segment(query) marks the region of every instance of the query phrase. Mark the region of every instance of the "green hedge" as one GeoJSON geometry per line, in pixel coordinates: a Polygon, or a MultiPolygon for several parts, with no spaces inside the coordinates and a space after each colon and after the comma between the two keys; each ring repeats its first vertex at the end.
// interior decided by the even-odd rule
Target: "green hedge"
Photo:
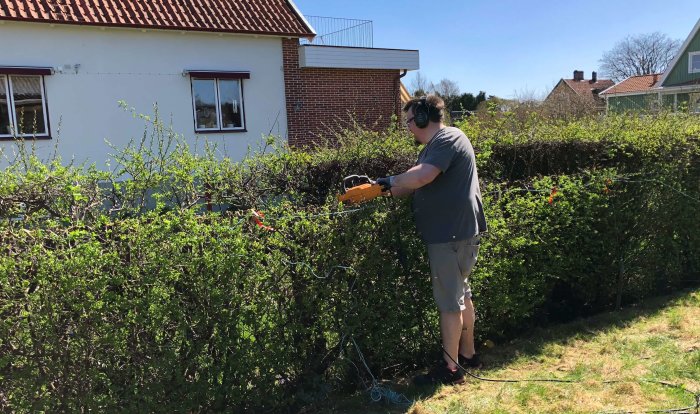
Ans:
{"type": "MultiPolygon", "coordinates": [[[[343,176],[358,172],[373,176],[401,172],[415,161],[416,149],[403,131],[391,130],[381,134],[347,130],[342,145],[312,153],[290,152],[272,142],[241,164],[215,158],[213,148],[197,156],[155,118],[154,136],[120,151],[116,175],[54,162],[46,166],[27,154],[0,174],[0,411],[254,412],[291,411],[324,398],[330,390],[361,385],[370,378],[353,345],[355,340],[374,375],[386,377],[421,365],[436,352],[437,316],[431,294],[425,250],[414,230],[409,200],[380,199],[355,209],[339,206],[335,200],[343,176]],[[250,220],[250,209],[262,210],[267,231],[250,220]]],[[[693,117],[609,118],[564,124],[533,118],[518,120],[492,115],[460,124],[476,144],[490,229],[473,276],[479,340],[508,338],[532,326],[600,311],[699,281],[700,257],[700,174],[697,137],[700,121],[693,117]],[[566,144],[591,149],[591,153],[556,162],[566,144]]]]}

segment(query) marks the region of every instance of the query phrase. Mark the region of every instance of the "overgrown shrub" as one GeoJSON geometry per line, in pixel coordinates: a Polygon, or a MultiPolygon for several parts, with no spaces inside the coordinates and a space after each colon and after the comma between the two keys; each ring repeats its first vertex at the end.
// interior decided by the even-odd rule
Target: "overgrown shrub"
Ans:
{"type": "MultiPolygon", "coordinates": [[[[153,131],[115,156],[118,166],[114,173],[38,161],[30,155],[0,173],[0,405],[2,411],[255,412],[291,411],[324,398],[332,388],[357,386],[370,378],[357,351],[358,347],[374,376],[389,376],[415,368],[436,350],[437,314],[432,300],[425,249],[414,231],[409,200],[380,199],[356,208],[340,206],[335,199],[344,175],[363,173],[371,177],[401,172],[414,163],[416,149],[402,130],[381,133],[346,131],[342,145],[310,153],[289,151],[272,140],[255,155],[238,164],[215,156],[212,147],[197,155],[155,117],[153,131]],[[263,212],[262,226],[251,219],[251,210],[263,212]]],[[[530,326],[588,314],[697,282],[700,252],[700,173],[697,138],[700,122],[695,117],[667,115],[656,118],[614,117],[564,123],[535,118],[520,120],[494,115],[492,119],[469,118],[462,125],[477,147],[489,228],[473,278],[479,340],[507,338],[530,326]]]]}

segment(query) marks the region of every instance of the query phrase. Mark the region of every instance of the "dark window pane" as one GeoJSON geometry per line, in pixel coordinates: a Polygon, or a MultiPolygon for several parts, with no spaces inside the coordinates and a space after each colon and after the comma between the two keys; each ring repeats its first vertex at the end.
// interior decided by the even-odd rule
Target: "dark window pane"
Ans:
{"type": "Polygon", "coordinates": [[[4,76],[0,76],[0,135],[12,134],[9,111],[9,107],[8,92],[6,83],[6,79],[4,76]]]}
{"type": "Polygon", "coordinates": [[[192,81],[195,104],[196,120],[196,129],[218,129],[218,119],[216,107],[216,87],[215,80],[195,79],[192,81]]]}
{"type": "Polygon", "coordinates": [[[223,129],[239,128],[243,128],[243,109],[240,94],[240,80],[219,80],[219,90],[223,129]]]}
{"type": "Polygon", "coordinates": [[[42,99],[42,84],[40,76],[10,76],[10,81],[12,85],[13,96],[16,119],[18,124],[16,129],[22,134],[46,134],[46,128],[44,120],[44,107],[42,99]]]}

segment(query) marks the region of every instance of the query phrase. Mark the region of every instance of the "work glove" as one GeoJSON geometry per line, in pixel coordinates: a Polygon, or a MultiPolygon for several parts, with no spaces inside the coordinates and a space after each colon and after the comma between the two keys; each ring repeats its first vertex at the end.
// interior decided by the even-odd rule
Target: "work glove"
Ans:
{"type": "Polygon", "coordinates": [[[393,182],[393,177],[384,177],[380,178],[377,178],[375,182],[381,186],[383,192],[386,192],[390,190],[392,186],[393,182]]]}

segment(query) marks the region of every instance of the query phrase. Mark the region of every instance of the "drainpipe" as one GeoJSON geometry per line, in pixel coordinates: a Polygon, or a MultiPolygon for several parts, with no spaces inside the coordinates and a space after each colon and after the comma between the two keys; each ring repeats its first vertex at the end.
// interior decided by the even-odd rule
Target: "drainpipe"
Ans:
{"type": "Polygon", "coordinates": [[[402,78],[407,75],[408,70],[404,69],[402,74],[398,75],[396,78],[396,88],[395,109],[395,114],[397,117],[397,119],[400,119],[401,114],[400,113],[401,109],[400,108],[400,86],[401,78],[402,78]]]}

